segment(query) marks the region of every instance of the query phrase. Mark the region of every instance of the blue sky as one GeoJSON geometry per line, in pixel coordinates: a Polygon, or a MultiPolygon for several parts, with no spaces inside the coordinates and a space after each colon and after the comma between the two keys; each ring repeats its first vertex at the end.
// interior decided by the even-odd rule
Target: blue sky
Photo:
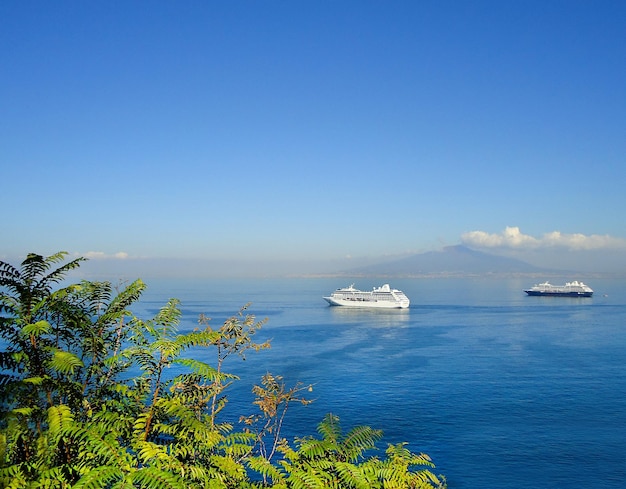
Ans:
{"type": "Polygon", "coordinates": [[[31,251],[47,255],[61,249],[105,263],[150,264],[150,274],[159,260],[186,260],[199,273],[213,268],[326,270],[368,260],[373,261],[464,243],[480,250],[521,256],[539,262],[584,252],[589,268],[606,266],[588,257],[609,257],[626,271],[626,191],[626,1],[367,1],[5,1],[0,3],[0,151],[4,224],[0,258],[14,262],[31,251]]]}

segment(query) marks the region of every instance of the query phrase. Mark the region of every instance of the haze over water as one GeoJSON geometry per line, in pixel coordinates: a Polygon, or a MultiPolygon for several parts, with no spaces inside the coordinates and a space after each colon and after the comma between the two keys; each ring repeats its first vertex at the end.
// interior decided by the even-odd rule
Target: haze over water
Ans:
{"type": "MultiPolygon", "coordinates": [[[[286,437],[316,435],[316,426],[328,411],[340,416],[344,430],[363,424],[385,430],[384,443],[408,442],[410,450],[427,452],[453,488],[573,488],[584,487],[621,488],[626,477],[626,342],[626,285],[620,280],[596,279],[589,283],[596,291],[592,299],[526,297],[522,289],[533,284],[525,279],[433,279],[395,280],[390,284],[405,291],[412,301],[410,310],[374,311],[329,307],[321,298],[344,283],[328,279],[277,279],[212,281],[174,280],[148,283],[149,289],[135,312],[144,317],[153,315],[169,296],[181,299],[183,314],[181,330],[195,328],[200,312],[209,316],[215,328],[250,301],[249,313],[269,320],[258,334],[259,340],[272,339],[272,348],[229,363],[229,370],[242,378],[230,392],[226,416],[236,424],[240,415],[253,413],[251,388],[267,370],[284,377],[287,384],[313,384],[313,405],[290,407],[284,433],[286,437]]],[[[355,286],[366,290],[383,282],[359,279],[355,286]]],[[[203,359],[214,361],[210,354],[203,359]]]]}

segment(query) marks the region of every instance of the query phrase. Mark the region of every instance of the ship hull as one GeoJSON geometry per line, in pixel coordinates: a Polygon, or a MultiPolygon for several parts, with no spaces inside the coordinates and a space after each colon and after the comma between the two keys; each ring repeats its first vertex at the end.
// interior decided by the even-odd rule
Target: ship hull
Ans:
{"type": "Polygon", "coordinates": [[[552,292],[538,291],[526,290],[525,292],[530,296],[547,296],[576,297],[592,297],[593,292],[552,292]]]}
{"type": "Polygon", "coordinates": [[[357,300],[340,299],[331,297],[323,297],[331,306],[338,306],[356,308],[366,308],[389,309],[399,309],[408,308],[410,304],[401,302],[399,303],[388,301],[379,301],[357,300]]]}

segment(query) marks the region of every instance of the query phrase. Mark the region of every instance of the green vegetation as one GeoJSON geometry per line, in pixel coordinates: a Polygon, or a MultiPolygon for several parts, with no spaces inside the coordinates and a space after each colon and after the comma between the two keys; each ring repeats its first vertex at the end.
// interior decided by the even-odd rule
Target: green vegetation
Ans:
{"type": "Polygon", "coordinates": [[[218,329],[212,329],[207,318],[201,315],[198,329],[185,335],[176,330],[181,315],[178,300],[169,300],[152,320],[136,318],[129,309],[146,288],[140,279],[117,291],[109,282],[82,282],[61,288],[66,273],[80,266],[82,259],[65,262],[67,254],[62,252],[46,257],[30,253],[18,268],[0,261],[0,487],[13,488],[329,488],[443,488],[446,484],[431,471],[434,466],[426,454],[412,454],[403,444],[388,447],[383,457],[372,456],[383,432],[367,427],[356,427],[344,434],[336,417],[329,414],[319,423],[319,437],[306,436],[290,443],[280,435],[282,424],[290,404],[311,402],[304,397],[310,387],[299,384],[288,389],[281,377],[268,374],[253,389],[258,415],[242,416],[239,430],[219,418],[226,405],[226,388],[238,378],[222,370],[225,358],[270,347],[253,341],[263,322],[246,313],[245,307],[218,329]],[[202,347],[215,354],[214,365],[195,360],[191,353],[202,347]]]}

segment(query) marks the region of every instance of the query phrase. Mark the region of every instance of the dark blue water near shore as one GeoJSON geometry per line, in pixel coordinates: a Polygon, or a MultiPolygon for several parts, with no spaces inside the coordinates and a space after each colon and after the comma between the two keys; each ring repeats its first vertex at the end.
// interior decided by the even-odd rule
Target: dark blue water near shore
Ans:
{"type": "MultiPolygon", "coordinates": [[[[350,284],[344,280],[314,279],[198,281],[148,281],[148,290],[135,312],[142,317],[151,316],[172,296],[182,300],[182,331],[195,328],[200,312],[209,316],[215,328],[250,301],[249,313],[269,320],[258,335],[259,340],[272,339],[272,348],[229,363],[229,370],[242,378],[232,389],[225,415],[236,423],[239,414],[253,414],[251,387],[267,371],[283,376],[288,384],[314,384],[314,404],[292,408],[285,427],[286,437],[316,435],[316,426],[328,411],[338,415],[345,430],[360,423],[384,430],[384,443],[408,442],[410,450],[428,452],[451,488],[623,488],[626,482],[626,281],[609,279],[585,279],[596,290],[593,299],[526,297],[522,290],[533,283],[524,279],[408,279],[391,281],[392,286],[404,290],[412,301],[410,310],[350,310],[328,306],[321,298],[337,287],[350,284]]],[[[358,279],[355,286],[365,289],[380,285],[382,281],[358,279]]]]}

